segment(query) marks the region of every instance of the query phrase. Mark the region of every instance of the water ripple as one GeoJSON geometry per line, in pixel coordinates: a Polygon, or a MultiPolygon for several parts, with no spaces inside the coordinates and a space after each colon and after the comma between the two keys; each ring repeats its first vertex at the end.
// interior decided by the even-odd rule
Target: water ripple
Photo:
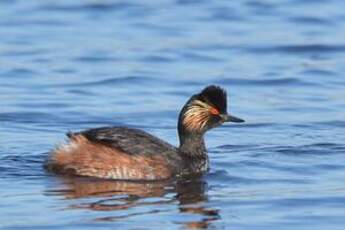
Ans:
{"type": "Polygon", "coordinates": [[[15,122],[32,123],[36,123],[39,121],[43,121],[47,122],[51,121],[55,121],[59,120],[59,118],[53,114],[40,112],[3,112],[5,113],[0,113],[0,121],[5,122],[15,122]]]}
{"type": "Polygon", "coordinates": [[[125,77],[120,77],[98,80],[86,82],[76,83],[72,83],[60,85],[55,85],[53,86],[66,87],[86,87],[105,86],[110,86],[114,85],[118,86],[122,84],[126,85],[131,84],[147,84],[155,82],[158,83],[154,78],[142,76],[127,76],[125,77]]]}
{"type": "Polygon", "coordinates": [[[125,11],[134,9],[138,8],[138,10],[142,10],[138,4],[133,4],[126,2],[109,3],[103,2],[89,2],[91,3],[75,4],[48,4],[40,5],[37,9],[44,12],[49,11],[73,12],[84,11],[97,12],[97,11],[101,12],[116,11],[125,11]]]}
{"type": "Polygon", "coordinates": [[[330,20],[325,19],[316,17],[294,17],[289,19],[297,24],[301,24],[299,23],[310,25],[320,25],[329,26],[333,24],[330,20]]]}
{"type": "Polygon", "coordinates": [[[308,53],[306,54],[315,53],[341,53],[345,52],[345,45],[340,44],[336,45],[326,44],[305,44],[301,45],[297,44],[299,45],[285,45],[273,46],[251,47],[247,48],[247,51],[250,52],[262,54],[280,53],[293,54],[301,54],[308,53]]]}
{"type": "Polygon", "coordinates": [[[279,86],[283,85],[286,86],[312,86],[317,84],[313,82],[311,82],[303,81],[303,80],[296,78],[290,78],[270,79],[264,79],[260,80],[254,79],[244,79],[236,78],[226,79],[222,79],[217,81],[218,84],[225,85],[243,85],[248,86],[246,85],[259,86],[266,86],[264,87],[279,86]]]}

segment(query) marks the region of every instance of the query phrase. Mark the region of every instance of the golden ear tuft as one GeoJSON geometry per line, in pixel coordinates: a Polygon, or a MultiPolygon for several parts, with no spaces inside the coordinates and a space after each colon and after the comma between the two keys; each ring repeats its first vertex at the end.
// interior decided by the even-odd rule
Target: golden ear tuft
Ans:
{"type": "Polygon", "coordinates": [[[210,106],[206,103],[203,102],[199,100],[195,100],[188,106],[186,111],[184,115],[183,123],[186,128],[187,129],[191,131],[197,131],[203,129],[209,119],[210,114],[209,112],[210,106]]]}

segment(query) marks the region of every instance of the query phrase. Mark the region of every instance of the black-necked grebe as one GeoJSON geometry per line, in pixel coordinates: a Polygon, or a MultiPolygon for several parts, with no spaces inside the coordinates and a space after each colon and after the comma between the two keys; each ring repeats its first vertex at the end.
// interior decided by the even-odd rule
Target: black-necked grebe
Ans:
{"type": "Polygon", "coordinates": [[[210,129],[218,126],[225,122],[245,122],[241,119],[227,114],[227,100],[226,93],[221,87],[211,85],[205,88],[198,94],[192,96],[183,107],[180,113],[178,123],[178,133],[180,142],[180,146],[177,148],[156,137],[137,129],[122,127],[107,127],[91,129],[76,133],[68,133],[69,142],[57,147],[50,155],[45,165],[48,170],[58,173],[65,174],[123,180],[158,180],[192,174],[202,174],[208,170],[208,158],[203,136],[210,129]]]}

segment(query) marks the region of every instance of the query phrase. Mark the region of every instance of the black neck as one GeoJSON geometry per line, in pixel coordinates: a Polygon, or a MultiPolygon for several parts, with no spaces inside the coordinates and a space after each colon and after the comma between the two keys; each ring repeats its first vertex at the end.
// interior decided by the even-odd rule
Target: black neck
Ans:
{"type": "Polygon", "coordinates": [[[179,136],[180,140],[180,143],[179,150],[181,154],[184,154],[190,157],[203,158],[207,158],[207,153],[204,141],[203,135],[202,134],[198,134],[192,133],[194,134],[183,134],[179,136]]]}
{"type": "Polygon", "coordinates": [[[186,104],[182,109],[179,115],[178,124],[178,132],[180,143],[179,150],[181,154],[183,154],[188,157],[207,158],[207,154],[205,145],[204,140],[204,134],[203,132],[197,133],[199,132],[191,132],[185,129],[185,128],[182,121],[183,121],[183,115],[185,112],[187,108],[187,106],[190,102],[196,96],[192,96],[186,104]]]}

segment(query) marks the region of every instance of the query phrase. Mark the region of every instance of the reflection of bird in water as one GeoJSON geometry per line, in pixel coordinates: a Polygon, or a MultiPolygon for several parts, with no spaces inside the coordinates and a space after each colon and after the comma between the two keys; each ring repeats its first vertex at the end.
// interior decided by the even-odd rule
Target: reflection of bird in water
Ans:
{"type": "Polygon", "coordinates": [[[92,196],[97,197],[109,197],[113,196],[126,195],[134,197],[150,197],[159,196],[163,195],[164,189],[164,185],[168,183],[168,181],[164,181],[155,183],[122,181],[106,180],[90,178],[85,178],[81,177],[77,178],[67,177],[62,177],[63,183],[67,186],[67,190],[49,190],[50,193],[55,193],[59,195],[64,195],[66,199],[73,199],[92,196]]]}
{"type": "Polygon", "coordinates": [[[198,214],[202,216],[202,219],[198,221],[193,221],[185,222],[184,224],[187,228],[191,229],[195,229],[206,228],[209,226],[210,222],[220,219],[219,211],[216,209],[206,208],[204,204],[207,204],[208,199],[206,194],[207,192],[207,183],[199,179],[199,180],[183,182],[178,183],[176,188],[177,196],[176,198],[179,202],[179,209],[181,213],[198,214]]]}
{"type": "Polygon", "coordinates": [[[151,212],[167,212],[163,210],[159,211],[159,206],[166,205],[175,205],[177,201],[177,207],[180,213],[191,214],[197,215],[198,220],[194,221],[183,221],[179,223],[189,228],[206,228],[211,222],[220,218],[218,210],[204,207],[208,201],[206,193],[207,183],[200,178],[196,178],[186,181],[175,181],[145,182],[114,181],[108,180],[103,180],[88,178],[80,178],[64,177],[62,179],[64,187],[60,189],[50,190],[46,190],[46,195],[62,195],[67,199],[92,198],[92,201],[88,203],[76,204],[70,207],[76,209],[87,209],[95,211],[119,211],[117,212],[112,212],[113,216],[98,217],[95,221],[114,221],[129,218],[135,215],[141,215],[150,213],[150,211],[143,213],[137,213],[129,212],[131,209],[142,206],[150,206],[155,205],[158,207],[151,212]],[[145,199],[147,198],[158,198],[156,199],[145,199]]]}
{"type": "Polygon", "coordinates": [[[69,142],[56,148],[49,157],[45,166],[49,170],[57,173],[102,178],[124,180],[159,180],[188,175],[205,173],[208,169],[208,157],[204,140],[204,134],[209,130],[226,122],[243,122],[243,120],[227,114],[227,99],[226,92],[218,86],[209,86],[199,93],[192,96],[181,110],[178,122],[178,132],[181,145],[177,148],[156,137],[149,134],[141,130],[122,127],[108,127],[92,129],[76,133],[68,133],[69,142]]]}

